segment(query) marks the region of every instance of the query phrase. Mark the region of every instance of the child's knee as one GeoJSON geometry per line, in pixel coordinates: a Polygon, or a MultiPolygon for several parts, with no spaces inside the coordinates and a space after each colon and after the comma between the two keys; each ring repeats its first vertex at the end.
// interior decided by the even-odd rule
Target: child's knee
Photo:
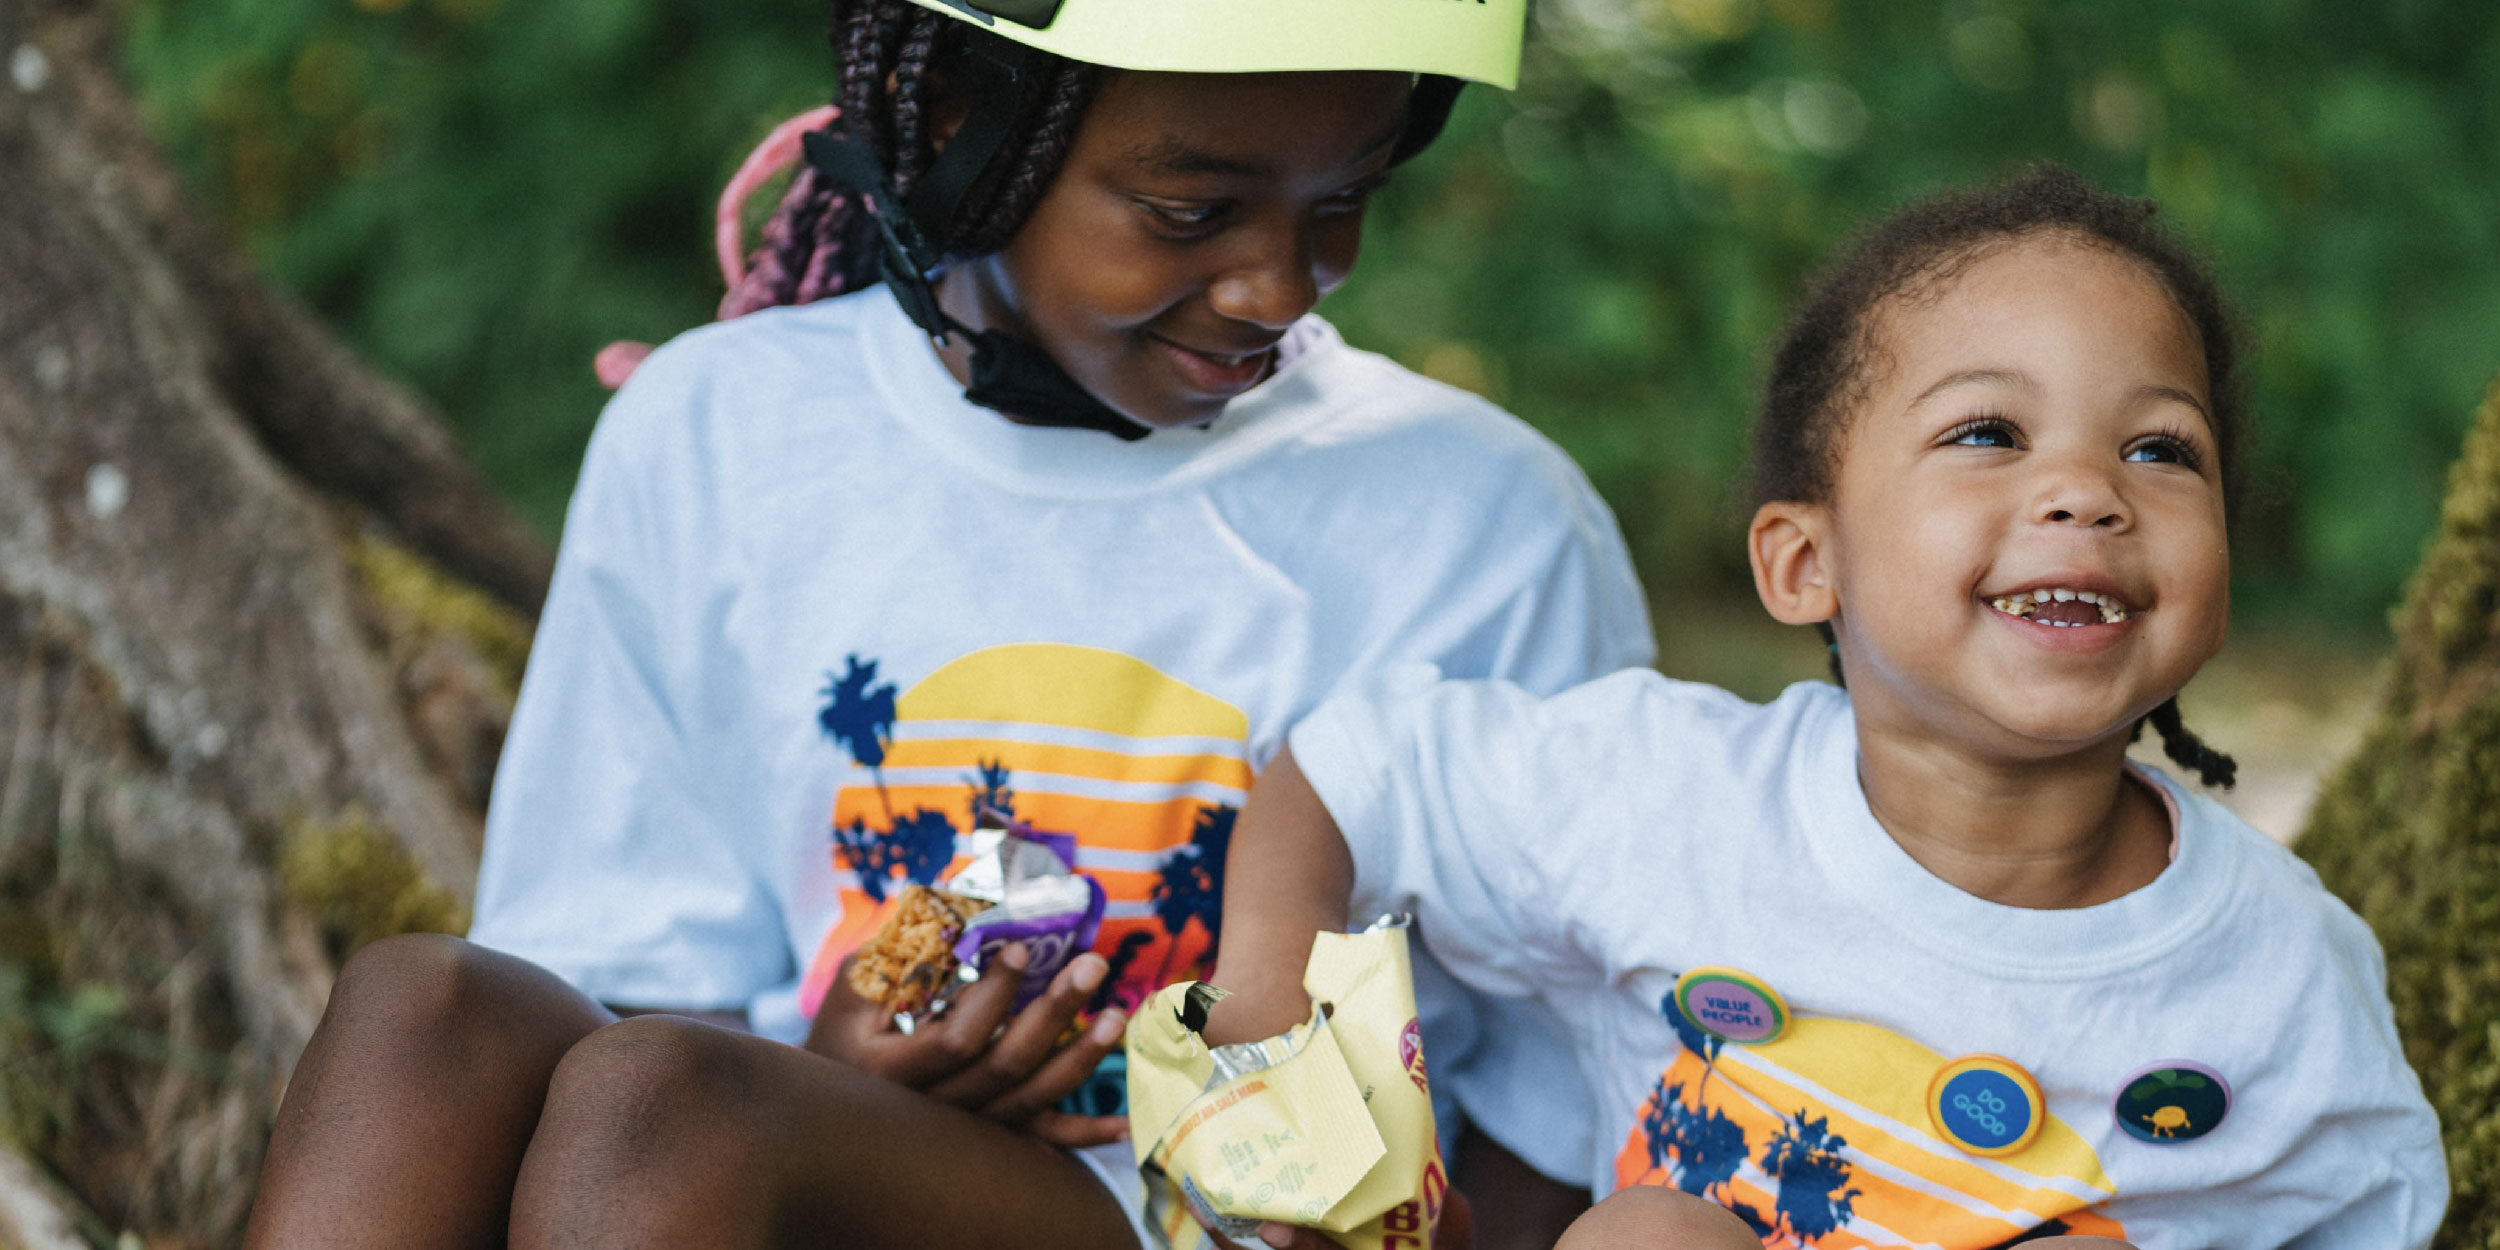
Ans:
{"type": "Polygon", "coordinates": [[[600,1029],[573,1046],[555,1068],[534,1153],[549,1145],[579,1156],[610,1156],[619,1167],[660,1160],[625,1156],[736,1150],[771,1113],[766,1083],[754,1070],[752,1047],[771,1044],[672,1015],[634,1017],[600,1029]]]}
{"type": "MultiPolygon", "coordinates": [[[[697,1212],[728,1210],[725,1197],[769,1184],[781,1167],[773,1155],[785,1138],[772,1132],[773,1086],[756,1060],[755,1047],[776,1045],[679,1017],[656,1015],[631,1018],[602,1028],[574,1046],[558,1064],[516,1185],[513,1246],[555,1244],[555,1230],[626,1226],[677,1227],[697,1212]]],[[[722,1235],[719,1244],[736,1244],[739,1238],[722,1235]]]]}
{"type": "Polygon", "coordinates": [[[461,940],[437,934],[406,934],[386,938],[361,948],[346,962],[333,988],[324,1017],[324,1027],[365,1030],[414,1041],[449,1028],[485,1023],[495,1018],[500,982],[505,979],[495,961],[501,958],[461,940]]]}
{"type": "Polygon", "coordinates": [[[1654,1186],[1637,1186],[1619,1191],[1593,1207],[1568,1228],[1555,1250],[1759,1250],[1761,1243],[1740,1218],[1714,1203],[1677,1190],[1654,1186]]]}

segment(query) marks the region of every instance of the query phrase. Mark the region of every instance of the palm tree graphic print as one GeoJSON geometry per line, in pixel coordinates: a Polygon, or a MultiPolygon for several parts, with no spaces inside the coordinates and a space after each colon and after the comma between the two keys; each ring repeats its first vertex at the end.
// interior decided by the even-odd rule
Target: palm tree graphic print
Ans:
{"type": "Polygon", "coordinates": [[[960,862],[966,835],[984,822],[1018,820],[1078,838],[1078,867],[1101,880],[1110,899],[1097,947],[1113,965],[1094,1006],[1133,1006],[1156,987],[1208,971],[1219,934],[1224,860],[1235,812],[1249,782],[1247,719],[1237,709],[1124,654],[1052,644],[1021,644],[962,655],[904,689],[878,659],[852,654],[825,677],[815,724],[842,774],[829,824],[829,858],[843,907],[802,981],[801,1007],[813,1012],[841,959],[881,923],[882,908],[904,882],[935,883],[960,862]]]}
{"type": "Polygon", "coordinates": [[[1672,1061],[1649,1089],[1615,1164],[1616,1185],[1663,1184],[1715,1201],[1743,1219],[1767,1246],[1849,1250],[1868,1246],[1931,1245],[1953,1250],[1987,1250],[2067,1232],[2124,1238],[2124,1229],[2090,1208],[2115,1194],[2089,1143],[2052,1116],[2034,1145],[2014,1157],[1980,1160],[1936,1138],[1921,1109],[1925,1080],[1945,1059],[1916,1042],[1869,1023],[1800,1015],[1776,1042],[1734,1047],[1687,1020],[1670,992],[1659,1007],[1676,1040],[1672,1061]]]}

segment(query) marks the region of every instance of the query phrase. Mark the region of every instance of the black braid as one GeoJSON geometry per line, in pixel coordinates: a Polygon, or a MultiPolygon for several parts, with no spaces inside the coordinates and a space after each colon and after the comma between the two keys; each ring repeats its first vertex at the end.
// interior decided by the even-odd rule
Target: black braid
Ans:
{"type": "Polygon", "coordinates": [[[1028,134],[1020,131],[1017,140],[1026,158],[1009,167],[993,167],[967,196],[961,219],[964,224],[957,244],[965,254],[978,255],[1002,249],[1022,225],[1064,161],[1078,125],[1102,76],[1094,67],[1072,62],[1054,72],[1037,93],[1042,102],[1028,134]]]}
{"type": "MultiPolygon", "coordinates": [[[[835,0],[830,38],[841,69],[835,100],[845,126],[874,146],[900,192],[907,195],[933,162],[935,137],[928,113],[929,79],[973,40],[998,38],[906,0],[835,0]]],[[[722,301],[723,315],[736,315],[773,305],[806,302],[871,285],[880,279],[874,221],[849,197],[803,166],[765,229],[763,245],[751,259],[748,277],[722,301]]],[[[1042,75],[1019,104],[1003,154],[975,183],[940,245],[949,257],[977,256],[1001,249],[1022,225],[1063,161],[1101,72],[1091,65],[1044,56],[1042,75]]]]}
{"type": "Polygon", "coordinates": [[[2174,696],[2157,707],[2145,718],[2161,737],[2165,755],[2180,766],[2195,772],[2204,785],[2228,790],[2234,786],[2237,766],[2233,758],[2210,747],[2185,726],[2177,701],[2174,696]]]}
{"type": "MultiPolygon", "coordinates": [[[[831,40],[841,71],[835,102],[847,127],[871,143],[904,195],[931,165],[934,138],[926,116],[928,79],[975,41],[1000,37],[906,0],[832,0],[831,40]]],[[[1020,230],[1063,163],[1104,71],[1085,63],[1044,55],[1038,58],[1042,71],[1018,103],[1001,156],[975,180],[938,245],[950,258],[976,257],[1000,250],[1020,230]]],[[[879,280],[875,225],[854,201],[802,168],[765,230],[765,246],[751,259],[749,276],[722,301],[724,316],[861,289],[879,280]]]]}
{"type": "Polygon", "coordinates": [[[896,191],[907,198],[933,159],[931,136],[924,120],[924,90],[928,80],[932,55],[938,44],[941,24],[953,24],[951,20],[924,9],[916,11],[904,37],[894,72],[891,105],[891,142],[887,151],[896,191]]]}

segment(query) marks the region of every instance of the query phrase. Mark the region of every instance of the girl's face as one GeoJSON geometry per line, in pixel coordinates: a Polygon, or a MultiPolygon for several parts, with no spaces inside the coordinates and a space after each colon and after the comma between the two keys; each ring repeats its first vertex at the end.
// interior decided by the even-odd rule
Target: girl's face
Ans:
{"type": "Polygon", "coordinates": [[[2228,570],[2223,492],[2200,336],[2151,274],[2130,257],[2059,234],[2000,244],[1931,287],[1889,300],[1874,312],[1863,393],[1848,415],[1832,499],[1824,506],[1789,505],[1810,542],[1796,584],[1825,595],[1858,715],[2006,760],[2044,758],[2107,742],[2175,692],[2218,650],[2226,627],[2228,570]]]}
{"type": "Polygon", "coordinates": [[[1120,413],[1152,427],[1204,424],[1271,371],[1276,344],[1289,326],[1344,280],[1355,262],[1368,198],[1384,176],[1405,122],[1410,77],[1393,73],[1194,74],[1111,72],[1101,84],[1057,176],[1005,250],[953,268],[940,291],[951,312],[977,328],[998,328],[1042,345],[1074,380],[1120,413]]]}

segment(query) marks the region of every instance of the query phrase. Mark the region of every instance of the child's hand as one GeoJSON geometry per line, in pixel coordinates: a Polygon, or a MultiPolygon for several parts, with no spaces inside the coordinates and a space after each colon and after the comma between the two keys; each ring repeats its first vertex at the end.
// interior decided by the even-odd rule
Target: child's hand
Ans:
{"type": "Polygon", "coordinates": [[[1020,1013],[1009,1016],[1028,958],[1022,945],[1006,946],[977,982],[960,992],[942,1016],[907,1035],[894,1028],[890,1014],[849,989],[847,971],[837,976],[820,1009],[807,1042],[808,1049],[1005,1124],[1022,1127],[1060,1147],[1077,1148],[1122,1140],[1127,1134],[1126,1118],[1071,1116],[1052,1109],[1084,1081],[1122,1037],[1126,1013],[1110,1008],[1065,1047],[1057,1045],[1108,971],[1104,959],[1088,952],[1065,966],[1046,992],[1020,1013]]]}

